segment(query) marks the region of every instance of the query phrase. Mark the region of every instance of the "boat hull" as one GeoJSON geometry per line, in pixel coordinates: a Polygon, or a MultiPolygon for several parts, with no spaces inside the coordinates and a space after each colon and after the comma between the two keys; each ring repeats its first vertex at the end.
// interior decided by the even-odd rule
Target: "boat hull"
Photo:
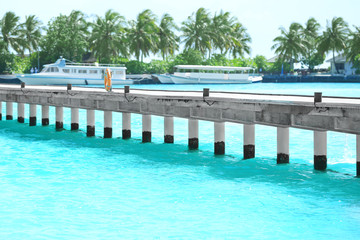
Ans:
{"type": "Polygon", "coordinates": [[[174,84],[174,82],[170,79],[172,78],[168,75],[158,74],[154,74],[162,84],[174,84]]]}
{"type": "MultiPolygon", "coordinates": [[[[81,78],[74,78],[63,76],[56,77],[54,76],[43,76],[39,74],[24,74],[22,75],[18,75],[17,78],[21,81],[28,85],[65,85],[69,84],[76,85],[101,85],[105,84],[103,79],[81,78]]],[[[133,84],[134,82],[133,80],[125,79],[112,79],[112,85],[118,85],[133,84]]]]}
{"type": "Polygon", "coordinates": [[[252,83],[252,80],[248,78],[249,79],[221,79],[201,78],[184,77],[178,76],[171,76],[171,80],[176,84],[248,84],[252,83]]]}

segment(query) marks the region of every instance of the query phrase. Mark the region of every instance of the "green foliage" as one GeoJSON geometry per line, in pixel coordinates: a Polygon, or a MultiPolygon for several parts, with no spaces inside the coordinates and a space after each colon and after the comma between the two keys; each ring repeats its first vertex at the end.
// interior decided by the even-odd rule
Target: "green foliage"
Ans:
{"type": "Polygon", "coordinates": [[[228,66],[230,65],[230,61],[228,60],[224,54],[212,54],[211,58],[207,59],[203,64],[205,65],[220,66],[228,66]]]}
{"type": "Polygon", "coordinates": [[[317,66],[323,63],[325,59],[325,54],[322,54],[318,52],[316,52],[312,54],[307,58],[303,58],[301,62],[306,65],[307,65],[310,71],[313,71],[315,66],[317,66]]]}
{"type": "Polygon", "coordinates": [[[254,59],[254,62],[256,66],[258,72],[260,72],[260,68],[261,70],[261,72],[266,72],[268,69],[269,65],[265,57],[261,55],[257,55],[254,59]]]}
{"type": "Polygon", "coordinates": [[[142,62],[134,60],[130,61],[128,61],[125,65],[127,69],[127,71],[126,69],[127,74],[141,74],[148,73],[149,71],[149,64],[147,63],[142,62]]]}
{"type": "Polygon", "coordinates": [[[354,59],[353,64],[353,68],[356,69],[355,73],[358,74],[360,74],[360,54],[358,54],[354,59]]]}
{"type": "Polygon", "coordinates": [[[61,56],[72,61],[82,61],[82,55],[87,51],[85,51],[88,46],[87,37],[88,31],[87,33],[88,25],[84,18],[84,14],[78,11],[73,11],[69,16],[61,15],[53,19],[49,22],[48,27],[47,33],[44,40],[41,45],[44,52],[46,52],[46,58],[47,62],[53,62],[61,56]]]}
{"type": "Polygon", "coordinates": [[[9,73],[11,73],[11,66],[15,65],[14,64],[14,54],[9,53],[7,49],[6,43],[4,41],[0,40],[0,74],[9,73]]]}
{"type": "Polygon", "coordinates": [[[268,64],[270,65],[268,69],[269,72],[275,74],[280,74],[281,72],[282,66],[283,68],[283,73],[289,73],[292,69],[291,65],[290,63],[286,63],[282,62],[280,59],[273,63],[268,64]]]}
{"type": "Polygon", "coordinates": [[[14,63],[11,67],[11,71],[14,73],[29,73],[31,68],[30,59],[31,58],[23,58],[16,56],[14,58],[14,63]]]}

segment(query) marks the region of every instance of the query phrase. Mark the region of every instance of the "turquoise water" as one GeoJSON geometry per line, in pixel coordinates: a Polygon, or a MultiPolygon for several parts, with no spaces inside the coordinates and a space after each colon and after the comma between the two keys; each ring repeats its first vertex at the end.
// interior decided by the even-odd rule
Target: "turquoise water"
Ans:
{"type": "MultiPolygon", "coordinates": [[[[103,139],[103,113],[96,111],[96,138],[86,138],[86,112],[80,109],[80,131],[70,132],[70,109],[64,108],[64,131],[55,131],[55,109],[50,107],[50,126],[41,127],[41,108],[38,106],[38,126],[30,127],[26,124],[20,124],[15,121],[0,121],[0,239],[226,239],[358,239],[360,235],[360,180],[355,177],[355,135],[332,132],[328,132],[328,172],[313,171],[313,133],[307,130],[290,129],[290,164],[276,165],[276,128],[256,125],[256,158],[242,161],[242,125],[226,123],[226,156],[213,156],[213,123],[204,121],[199,122],[199,151],[188,151],[187,146],[187,120],[175,118],[175,144],[163,144],[163,117],[152,117],[153,143],[141,144],[141,115],[132,114],[132,140],[121,140],[121,113],[113,113],[113,139],[103,139]]],[[[311,94],[320,90],[327,95],[360,97],[359,84],[297,84],[278,84],[182,86],[168,85],[137,85],[130,88],[201,90],[204,86],[213,90],[300,94],[311,94]]],[[[16,118],[16,104],[14,104],[14,117],[16,118]]],[[[5,112],[5,103],[3,103],[3,116],[5,112]]]]}

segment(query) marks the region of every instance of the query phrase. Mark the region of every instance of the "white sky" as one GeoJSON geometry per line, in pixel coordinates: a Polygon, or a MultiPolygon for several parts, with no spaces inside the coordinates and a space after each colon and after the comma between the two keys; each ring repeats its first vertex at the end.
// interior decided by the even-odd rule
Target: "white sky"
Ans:
{"type": "Polygon", "coordinates": [[[62,0],[58,1],[30,0],[0,0],[0,18],[8,11],[12,11],[21,17],[22,22],[26,15],[35,14],[45,25],[53,17],[57,17],[60,13],[68,14],[73,10],[80,10],[91,17],[97,15],[103,16],[108,9],[112,9],[118,12],[128,20],[135,19],[140,12],[146,9],[151,9],[159,18],[165,13],[169,13],[175,20],[178,25],[199,8],[203,7],[207,9],[213,14],[221,10],[228,11],[242,23],[247,29],[252,39],[251,48],[251,57],[258,55],[263,55],[270,59],[274,54],[270,47],[273,45],[273,39],[280,34],[279,29],[280,25],[288,28],[292,22],[298,22],[304,24],[311,16],[318,20],[323,28],[326,26],[326,21],[330,20],[334,17],[343,17],[351,26],[355,25],[360,27],[360,19],[359,15],[360,4],[360,0],[248,0],[183,0],[179,1],[165,0],[130,0],[126,1],[122,0],[62,0]]]}

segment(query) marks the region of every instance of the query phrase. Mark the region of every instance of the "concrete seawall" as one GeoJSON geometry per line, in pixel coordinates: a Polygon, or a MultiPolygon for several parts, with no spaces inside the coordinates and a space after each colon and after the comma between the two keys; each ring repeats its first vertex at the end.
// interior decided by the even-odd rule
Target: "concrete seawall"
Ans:
{"type": "Polygon", "coordinates": [[[261,82],[268,83],[294,83],[298,82],[309,83],[322,83],[320,82],[329,83],[331,82],[336,83],[360,83],[360,75],[349,75],[347,76],[343,75],[339,76],[333,75],[335,76],[329,75],[312,75],[300,76],[288,75],[290,76],[284,75],[264,75],[263,77],[263,81],[261,82]]]}

